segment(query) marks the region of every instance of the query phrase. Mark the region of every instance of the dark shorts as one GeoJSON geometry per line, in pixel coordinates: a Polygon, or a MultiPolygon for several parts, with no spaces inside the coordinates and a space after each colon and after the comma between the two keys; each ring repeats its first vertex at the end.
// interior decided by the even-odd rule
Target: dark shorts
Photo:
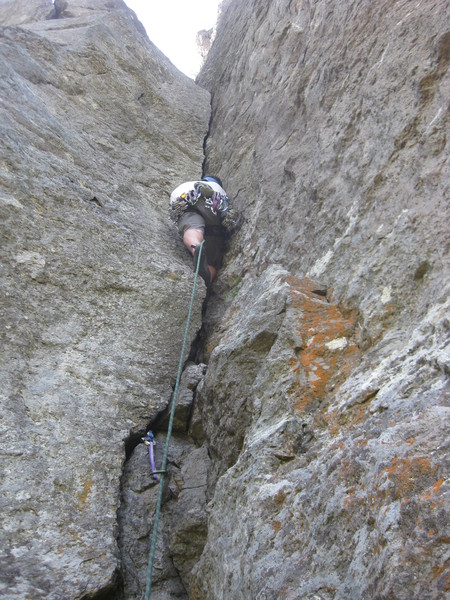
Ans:
{"type": "Polygon", "coordinates": [[[195,206],[189,208],[182,214],[177,223],[179,232],[183,236],[184,232],[189,229],[204,229],[205,248],[208,264],[219,270],[221,265],[225,246],[224,243],[224,229],[219,215],[214,215],[210,209],[205,207],[204,200],[200,199],[195,206]]]}

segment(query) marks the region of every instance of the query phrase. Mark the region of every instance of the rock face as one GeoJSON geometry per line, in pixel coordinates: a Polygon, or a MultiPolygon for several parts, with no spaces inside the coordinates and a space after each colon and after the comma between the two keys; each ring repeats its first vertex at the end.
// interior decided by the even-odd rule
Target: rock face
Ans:
{"type": "Polygon", "coordinates": [[[142,599],[158,485],[151,477],[146,447],[137,443],[150,424],[157,435],[156,462],[161,464],[168,410],[178,362],[192,280],[191,263],[165,216],[169,192],[183,179],[201,176],[204,140],[212,107],[204,168],[221,176],[242,217],[242,225],[230,240],[225,262],[201,315],[204,289],[198,289],[191,335],[192,346],[182,379],[163,497],[151,600],[306,599],[443,599],[449,589],[446,557],[447,533],[448,356],[447,147],[449,32],[447,2],[300,0],[224,0],[213,43],[197,85],[180,74],[148,40],[135,17],[120,0],[70,0],[15,2],[0,0],[1,111],[0,194],[2,255],[1,268],[2,518],[0,595],[8,599],[142,599]]]}
{"type": "MultiPolygon", "coordinates": [[[[193,407],[198,386],[204,375],[205,365],[188,364],[181,379],[169,449],[167,475],[164,480],[164,488],[155,557],[152,573],[151,599],[164,600],[171,598],[187,598],[192,570],[200,557],[206,542],[207,524],[207,484],[211,463],[199,419],[187,409],[193,407]]],[[[151,478],[148,457],[143,445],[138,445],[125,465],[122,481],[122,500],[118,516],[119,526],[119,546],[122,560],[123,598],[143,598],[146,588],[146,579],[155,512],[158,498],[158,484],[151,478]]],[[[161,465],[166,442],[166,434],[156,433],[155,462],[157,467],[161,465]]],[[[153,428],[167,430],[165,410],[153,424],[153,428]]]]}
{"type": "MultiPolygon", "coordinates": [[[[175,432],[170,441],[170,458],[163,496],[163,507],[159,523],[153,575],[151,599],[162,600],[173,598],[187,598],[192,568],[198,561],[205,545],[207,528],[206,524],[207,480],[210,464],[206,446],[196,448],[188,436],[175,432]]],[[[139,445],[125,466],[123,478],[123,493],[119,516],[120,530],[119,543],[122,559],[123,597],[128,599],[144,597],[150,545],[158,493],[158,484],[151,480],[147,454],[144,445],[139,445]]],[[[161,464],[165,442],[165,434],[158,434],[155,459],[157,464],[161,464]]]]}
{"type": "Polygon", "coordinates": [[[215,40],[198,81],[213,93],[213,113],[207,147],[207,171],[219,173],[244,217],[206,315],[203,360],[209,364],[200,400],[213,467],[208,540],[190,586],[193,599],[231,598],[443,598],[449,586],[446,565],[446,440],[448,436],[447,353],[445,349],[448,321],[448,189],[444,174],[448,168],[447,123],[449,42],[448,3],[289,1],[233,0],[223,3],[215,40]]]}
{"type": "MultiPolygon", "coordinates": [[[[124,440],[142,431],[168,401],[176,374],[192,282],[192,265],[167,217],[168,193],[183,180],[200,176],[210,111],[209,94],[180,73],[149,41],[134,14],[120,1],[69,0],[65,2],[0,2],[0,15],[5,26],[0,29],[1,98],[0,137],[1,314],[2,358],[0,367],[2,476],[1,485],[2,537],[0,567],[0,595],[6,599],[92,598],[99,590],[111,597],[120,563],[116,537],[121,475],[125,457],[124,440]]],[[[191,339],[199,328],[204,289],[199,287],[192,323],[191,339]]]]}
{"type": "Polygon", "coordinates": [[[0,0],[0,22],[2,26],[12,25],[13,26],[22,25],[27,23],[31,23],[53,17],[55,13],[55,9],[48,0],[0,0]]]}

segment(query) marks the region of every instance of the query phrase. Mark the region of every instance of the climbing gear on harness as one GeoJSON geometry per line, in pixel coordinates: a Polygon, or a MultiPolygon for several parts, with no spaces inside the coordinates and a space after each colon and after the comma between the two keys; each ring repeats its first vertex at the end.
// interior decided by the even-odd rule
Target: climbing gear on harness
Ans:
{"type": "Polygon", "coordinates": [[[227,210],[222,213],[222,225],[226,230],[228,234],[231,234],[239,229],[241,225],[241,214],[236,210],[232,208],[228,208],[227,210]]]}
{"type": "Polygon", "coordinates": [[[213,187],[204,181],[198,181],[194,182],[187,182],[177,187],[172,193],[170,197],[169,212],[169,218],[175,223],[177,223],[182,214],[196,205],[199,200],[203,199],[205,206],[215,214],[220,214],[222,219],[226,218],[228,222],[232,221],[233,217],[227,213],[231,210],[231,204],[229,199],[224,190],[220,192],[213,189],[213,187]]]}
{"type": "Polygon", "coordinates": [[[159,517],[161,507],[164,488],[164,480],[166,473],[169,445],[172,430],[175,411],[184,358],[187,339],[192,312],[195,295],[196,285],[199,272],[199,265],[204,241],[202,241],[198,248],[199,259],[195,273],[193,286],[188,314],[180,357],[175,387],[173,395],[166,440],[161,470],[160,469],[161,477],[158,492],[158,496],[155,514],[150,552],[149,557],[146,580],[146,588],[144,600],[149,600],[151,591],[153,566],[156,547],[159,517]]]}
{"type": "Polygon", "coordinates": [[[152,474],[154,481],[159,482],[160,478],[159,475],[160,471],[156,469],[154,455],[154,447],[156,444],[153,432],[149,431],[144,438],[141,438],[145,445],[148,446],[149,453],[149,457],[150,465],[152,470],[152,474]]]}
{"type": "Polygon", "coordinates": [[[178,196],[174,196],[173,192],[170,199],[169,212],[169,217],[172,221],[176,223],[180,217],[190,206],[194,206],[197,202],[201,195],[198,189],[194,188],[184,191],[178,196]]]}
{"type": "Polygon", "coordinates": [[[195,248],[193,258],[193,262],[194,270],[198,270],[199,274],[204,280],[208,289],[211,283],[211,278],[210,271],[208,267],[207,257],[205,252],[201,253],[200,249],[201,245],[197,246],[192,246],[195,248]]]}

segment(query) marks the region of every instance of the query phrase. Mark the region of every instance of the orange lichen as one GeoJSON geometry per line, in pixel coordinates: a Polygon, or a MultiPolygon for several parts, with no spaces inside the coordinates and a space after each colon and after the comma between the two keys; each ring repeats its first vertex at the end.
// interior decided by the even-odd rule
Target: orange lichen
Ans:
{"type": "MultiPolygon", "coordinates": [[[[369,414],[368,403],[361,404],[356,404],[352,406],[346,407],[344,411],[337,409],[330,410],[320,416],[323,422],[328,428],[331,435],[335,436],[344,430],[346,430],[362,423],[367,419],[369,414]]],[[[356,446],[365,446],[369,443],[367,439],[363,439],[356,442],[356,446]]],[[[316,420],[316,425],[320,425],[317,419],[316,420]]]]}
{"type": "Polygon", "coordinates": [[[424,500],[428,500],[438,493],[440,488],[442,485],[444,481],[443,479],[440,479],[434,483],[432,487],[431,491],[426,492],[423,496],[424,500]]]}
{"type": "Polygon", "coordinates": [[[347,490],[347,495],[343,501],[343,507],[347,514],[347,518],[351,520],[354,516],[354,512],[356,507],[364,504],[364,499],[356,495],[357,489],[355,488],[351,488],[347,490]]]}
{"type": "Polygon", "coordinates": [[[383,470],[395,486],[395,499],[402,499],[402,501],[407,501],[408,497],[414,492],[418,484],[424,477],[428,477],[436,473],[437,467],[432,465],[431,461],[425,457],[415,457],[411,458],[401,457],[394,458],[390,467],[383,470]]]}
{"type": "Polygon", "coordinates": [[[280,504],[284,503],[284,502],[286,498],[286,492],[283,490],[279,490],[275,496],[274,498],[277,503],[280,504]]]}
{"type": "Polygon", "coordinates": [[[433,568],[433,579],[434,579],[438,577],[443,573],[445,569],[445,565],[434,565],[433,568]]]}
{"type": "Polygon", "coordinates": [[[433,491],[433,494],[437,494],[440,488],[444,482],[444,481],[442,478],[434,483],[432,487],[433,491]]]}
{"type": "Polygon", "coordinates": [[[272,524],[273,531],[274,530],[277,534],[281,529],[281,522],[279,521],[274,521],[272,524]]]}
{"type": "MultiPolygon", "coordinates": [[[[443,580],[443,585],[442,587],[444,592],[449,592],[450,590],[450,571],[449,571],[444,575],[443,580]]],[[[443,570],[445,569],[447,565],[445,565],[443,570]]]]}
{"type": "Polygon", "coordinates": [[[93,483],[92,479],[88,479],[90,480],[85,481],[83,486],[83,490],[78,494],[78,498],[79,506],[80,510],[83,510],[84,506],[86,505],[87,499],[90,494],[92,490],[93,483]]]}
{"type": "Polygon", "coordinates": [[[366,438],[360,438],[362,439],[357,439],[355,442],[355,446],[358,447],[366,447],[368,444],[368,439],[366,438]]]}
{"type": "Polygon", "coordinates": [[[358,347],[352,340],[356,319],[354,315],[344,316],[340,308],[325,301],[321,296],[314,293],[316,286],[312,280],[288,277],[286,282],[290,285],[289,300],[289,309],[295,311],[297,318],[297,335],[303,342],[301,348],[296,348],[296,357],[290,360],[290,368],[297,377],[290,390],[293,407],[300,413],[316,408],[328,394],[346,378],[357,364],[360,354],[358,347]]]}

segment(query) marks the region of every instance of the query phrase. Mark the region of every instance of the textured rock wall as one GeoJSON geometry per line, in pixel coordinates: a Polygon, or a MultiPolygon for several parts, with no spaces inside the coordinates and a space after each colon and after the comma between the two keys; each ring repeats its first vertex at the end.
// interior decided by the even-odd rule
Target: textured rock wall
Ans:
{"type": "Polygon", "coordinates": [[[242,228],[233,238],[227,260],[206,313],[202,359],[209,366],[198,397],[212,461],[207,545],[190,581],[192,598],[323,598],[443,598],[449,588],[446,558],[448,401],[445,388],[448,375],[448,143],[449,52],[448,3],[441,1],[419,2],[357,1],[229,0],[223,3],[214,43],[198,80],[212,93],[212,123],[207,145],[207,171],[219,173],[244,216],[242,228]]]}
{"type": "MultiPolygon", "coordinates": [[[[210,111],[209,94],[183,75],[150,43],[133,13],[121,1],[69,0],[65,2],[0,2],[1,115],[0,119],[1,337],[0,389],[1,397],[1,496],[2,534],[0,568],[0,595],[6,599],[92,598],[98,591],[112,598],[119,562],[117,520],[125,438],[138,434],[168,401],[176,373],[192,281],[192,266],[167,218],[168,194],[180,181],[200,175],[210,111]]],[[[193,316],[191,338],[199,328],[204,291],[200,286],[193,316]]]]}
{"type": "MultiPolygon", "coordinates": [[[[169,448],[167,474],[165,478],[152,578],[151,600],[167,600],[171,598],[188,598],[191,572],[201,555],[206,542],[207,524],[207,481],[212,467],[204,436],[198,408],[192,409],[196,402],[197,391],[206,369],[205,365],[188,363],[181,378],[169,448]]],[[[148,453],[143,445],[137,445],[125,466],[122,481],[122,500],[119,512],[119,544],[122,560],[123,597],[127,599],[139,599],[144,596],[154,518],[160,485],[151,479],[148,453]]],[[[152,424],[152,430],[156,433],[155,462],[157,466],[161,465],[166,441],[167,411],[163,411],[152,424]]]]}
{"type": "MultiPolygon", "coordinates": [[[[205,168],[221,175],[243,218],[208,302],[195,364],[189,363],[183,376],[163,498],[152,598],[245,599],[444,598],[449,583],[446,564],[448,399],[445,395],[448,278],[447,225],[448,9],[446,2],[224,0],[214,42],[198,82],[212,93],[212,113],[205,168]]],[[[3,523],[0,571],[0,594],[7,598],[142,598],[157,486],[151,479],[145,446],[131,448],[150,421],[157,434],[157,464],[161,460],[168,403],[176,371],[192,277],[190,261],[166,220],[167,193],[183,179],[200,176],[210,109],[209,93],[178,73],[145,36],[139,23],[120,0],[0,1],[1,113],[0,127],[1,327],[1,507],[3,523]],[[125,462],[124,439],[131,455],[125,462]]],[[[191,339],[200,325],[203,290],[199,288],[191,339]]]]}
{"type": "Polygon", "coordinates": [[[50,17],[54,14],[54,8],[48,0],[0,0],[0,22],[2,26],[13,25],[13,26],[31,23],[50,17]]]}

